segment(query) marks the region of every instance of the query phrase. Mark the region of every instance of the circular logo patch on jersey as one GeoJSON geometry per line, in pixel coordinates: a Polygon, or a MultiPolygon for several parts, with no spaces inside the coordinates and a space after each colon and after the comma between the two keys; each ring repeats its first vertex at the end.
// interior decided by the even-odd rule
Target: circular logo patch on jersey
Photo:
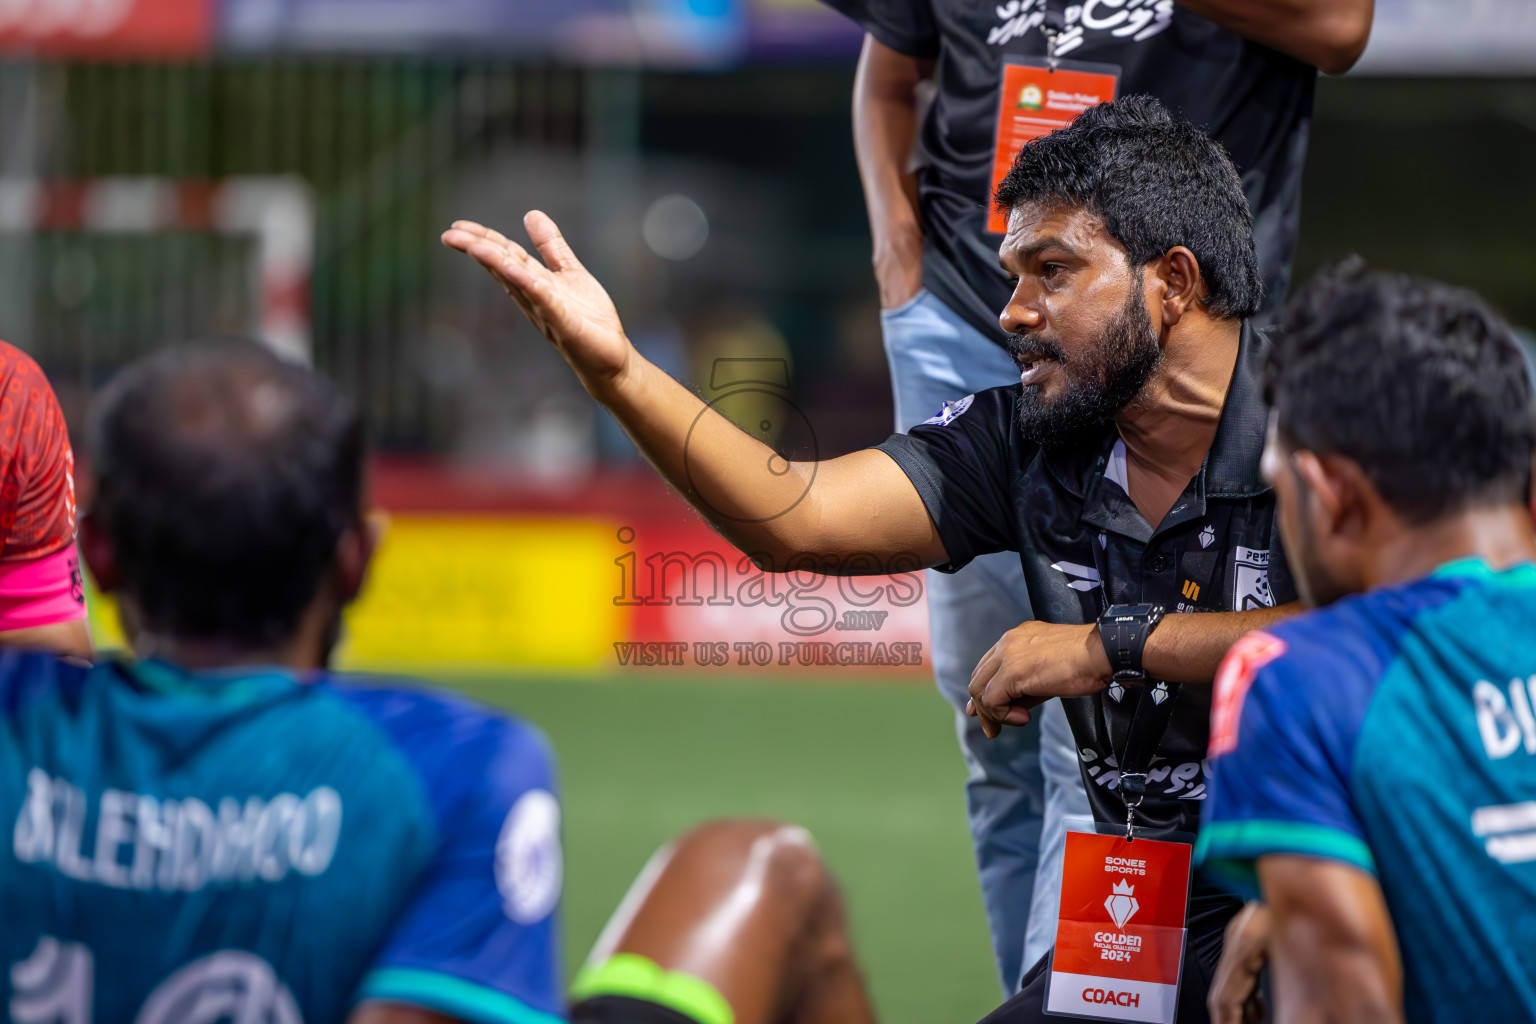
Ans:
{"type": "Polygon", "coordinates": [[[563,881],[563,864],[560,834],[560,807],[555,797],[547,790],[533,790],[526,793],[514,804],[503,825],[496,846],[496,881],[508,917],[519,924],[533,924],[547,917],[558,903],[563,881]]]}

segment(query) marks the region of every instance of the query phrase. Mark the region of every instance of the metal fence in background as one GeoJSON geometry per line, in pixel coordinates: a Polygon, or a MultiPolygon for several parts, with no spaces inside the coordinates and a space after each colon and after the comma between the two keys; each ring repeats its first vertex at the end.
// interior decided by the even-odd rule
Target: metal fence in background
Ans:
{"type": "Polygon", "coordinates": [[[436,285],[431,272],[439,197],[464,167],[519,149],[575,154],[581,150],[588,120],[583,72],[550,66],[467,61],[292,58],[174,65],[37,63],[0,63],[0,225],[0,318],[0,335],[33,353],[55,381],[71,414],[118,365],[160,343],[212,333],[255,332],[263,325],[259,236],[242,229],[213,231],[219,218],[194,208],[221,183],[236,180],[298,181],[312,198],[307,294],[287,297],[304,323],[313,360],[365,402],[376,439],[395,447],[430,448],[443,442],[443,416],[418,371],[436,285]],[[110,210],[92,197],[104,190],[118,196],[110,210]],[[149,210],[164,195],[179,211],[149,210]]]}

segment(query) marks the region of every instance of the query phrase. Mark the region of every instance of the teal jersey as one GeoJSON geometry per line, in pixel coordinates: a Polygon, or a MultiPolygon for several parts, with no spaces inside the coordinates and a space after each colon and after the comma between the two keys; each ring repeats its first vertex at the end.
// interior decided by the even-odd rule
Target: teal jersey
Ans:
{"type": "Polygon", "coordinates": [[[303,680],[279,671],[188,674],[161,663],[108,663],[86,670],[37,653],[0,655],[0,818],[8,829],[0,858],[0,999],[13,1020],[62,1024],[244,1021],[291,1024],[341,1021],[359,999],[385,998],[488,1024],[554,1024],[563,1014],[556,911],[563,877],[551,752],[536,730],[455,698],[394,684],[320,674],[303,680]]]}
{"type": "Polygon", "coordinates": [[[1240,885],[1252,881],[1254,861],[1267,854],[1296,854],[1337,860],[1377,876],[1389,908],[1402,954],[1407,1018],[1412,1022],[1536,1020],[1536,659],[1536,566],[1495,572],[1478,561],[1449,564],[1427,579],[1365,593],[1244,638],[1230,653],[1217,680],[1212,723],[1212,786],[1196,856],[1240,885]]]}

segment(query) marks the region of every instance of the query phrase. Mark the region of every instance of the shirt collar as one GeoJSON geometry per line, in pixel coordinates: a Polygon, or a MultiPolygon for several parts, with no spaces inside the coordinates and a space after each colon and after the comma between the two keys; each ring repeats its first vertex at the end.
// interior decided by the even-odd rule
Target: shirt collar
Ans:
{"type": "MultiPolygon", "coordinates": [[[[1262,371],[1270,346],[1267,338],[1244,319],[1241,329],[1238,356],[1213,443],[1198,477],[1205,498],[1230,499],[1253,497],[1269,491],[1260,473],[1260,461],[1267,432],[1268,410],[1262,398],[1262,371]]],[[[1044,453],[1044,462],[1057,481],[1075,497],[1084,498],[1104,474],[1118,433],[1111,426],[1100,439],[1044,453]]]]}
{"type": "Polygon", "coordinates": [[[1270,348],[1269,339],[1245,320],[1241,331],[1238,357],[1213,444],[1203,469],[1207,497],[1232,499],[1257,496],[1270,490],[1261,475],[1260,465],[1267,432],[1269,410],[1262,396],[1262,373],[1270,348]]]}
{"type": "Polygon", "coordinates": [[[157,657],[139,660],[123,655],[115,659],[119,670],[145,689],[167,694],[245,695],[256,689],[289,687],[303,681],[297,673],[279,666],[242,666],[193,672],[157,657]]]}

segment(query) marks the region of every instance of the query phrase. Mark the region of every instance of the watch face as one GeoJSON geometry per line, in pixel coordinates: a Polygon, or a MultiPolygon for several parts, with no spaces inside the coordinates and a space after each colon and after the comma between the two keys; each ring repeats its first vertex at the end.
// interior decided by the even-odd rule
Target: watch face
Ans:
{"type": "Polygon", "coordinates": [[[1110,617],[1130,617],[1143,618],[1151,615],[1156,605],[1149,603],[1139,603],[1141,604],[1113,605],[1108,608],[1106,615],[1110,617]]]}

